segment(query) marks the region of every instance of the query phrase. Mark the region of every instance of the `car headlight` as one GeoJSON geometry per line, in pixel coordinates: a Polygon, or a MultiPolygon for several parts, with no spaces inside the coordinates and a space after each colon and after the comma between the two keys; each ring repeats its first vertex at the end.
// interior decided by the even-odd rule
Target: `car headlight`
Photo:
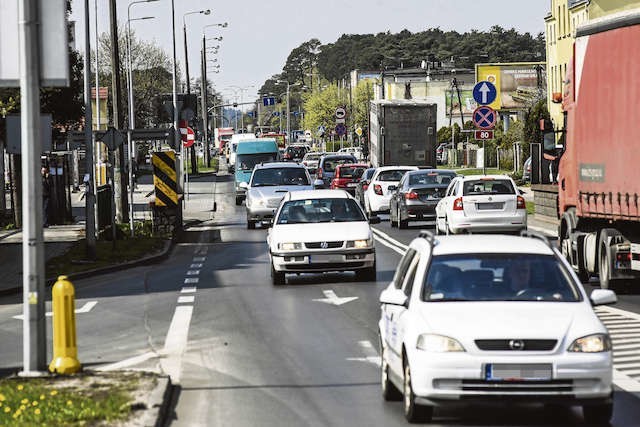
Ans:
{"type": "Polygon", "coordinates": [[[434,334],[423,334],[418,337],[416,348],[424,351],[441,353],[448,352],[465,352],[465,350],[461,344],[455,339],[445,336],[434,334]]]}
{"type": "Polygon", "coordinates": [[[346,247],[349,248],[353,248],[362,249],[367,248],[373,246],[373,239],[365,239],[367,240],[363,240],[347,241],[346,247]]]}
{"type": "Polygon", "coordinates": [[[301,243],[292,243],[286,242],[284,243],[280,243],[279,245],[279,249],[287,251],[295,250],[299,250],[303,248],[301,243]]]}
{"type": "Polygon", "coordinates": [[[610,351],[611,349],[611,342],[610,337],[606,334],[599,333],[576,339],[570,346],[567,351],[571,352],[594,353],[610,351]]]}

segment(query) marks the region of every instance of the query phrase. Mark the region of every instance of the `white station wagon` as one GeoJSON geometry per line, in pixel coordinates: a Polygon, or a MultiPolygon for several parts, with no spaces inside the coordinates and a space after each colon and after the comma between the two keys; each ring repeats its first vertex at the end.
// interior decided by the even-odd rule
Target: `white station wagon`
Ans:
{"type": "Polygon", "coordinates": [[[612,416],[613,404],[611,340],[606,328],[595,314],[593,306],[617,302],[614,291],[597,289],[588,295],[566,260],[544,237],[529,233],[529,237],[497,235],[434,236],[425,231],[419,237],[413,240],[398,267],[392,281],[380,296],[381,316],[379,321],[382,389],[385,400],[403,399],[405,417],[410,421],[431,421],[435,406],[469,403],[555,403],[568,406],[582,405],[585,420],[589,423],[607,423],[612,416]]]}
{"type": "Polygon", "coordinates": [[[369,223],[379,223],[380,219],[376,217],[368,221],[360,206],[353,197],[343,190],[313,190],[292,192],[286,194],[275,216],[272,228],[268,232],[267,240],[271,262],[271,277],[274,285],[285,284],[285,273],[345,271],[355,271],[358,279],[365,281],[376,281],[376,262],[373,236],[369,223]]]}

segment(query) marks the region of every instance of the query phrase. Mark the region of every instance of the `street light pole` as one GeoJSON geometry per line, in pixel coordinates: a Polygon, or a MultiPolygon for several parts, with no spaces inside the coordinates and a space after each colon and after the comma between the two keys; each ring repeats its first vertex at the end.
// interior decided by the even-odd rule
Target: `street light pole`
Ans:
{"type": "Polygon", "coordinates": [[[184,47],[185,60],[186,78],[186,82],[187,94],[190,94],[190,83],[189,69],[188,52],[187,41],[186,18],[187,15],[196,14],[202,14],[209,15],[211,12],[209,8],[205,10],[193,11],[183,14],[183,25],[184,47]]]}
{"type": "Polygon", "coordinates": [[[177,70],[176,51],[175,28],[175,0],[171,0],[172,20],[172,96],[173,108],[174,144],[176,149],[179,143],[180,151],[180,155],[176,165],[177,169],[180,170],[179,185],[179,190],[184,191],[183,148],[179,132],[177,97],[177,70]]]}

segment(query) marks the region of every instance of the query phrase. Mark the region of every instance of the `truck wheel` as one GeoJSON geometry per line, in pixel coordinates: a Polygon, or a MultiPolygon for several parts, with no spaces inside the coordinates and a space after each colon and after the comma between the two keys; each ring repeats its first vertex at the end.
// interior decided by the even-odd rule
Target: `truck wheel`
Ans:
{"type": "Polygon", "coordinates": [[[613,263],[607,242],[608,241],[608,237],[621,234],[617,230],[605,228],[601,230],[599,238],[599,274],[600,288],[605,289],[613,288],[617,282],[611,278],[613,263]]]}
{"type": "Polygon", "coordinates": [[[235,204],[236,206],[240,206],[242,203],[242,198],[238,196],[236,196],[235,200],[235,204]]]}

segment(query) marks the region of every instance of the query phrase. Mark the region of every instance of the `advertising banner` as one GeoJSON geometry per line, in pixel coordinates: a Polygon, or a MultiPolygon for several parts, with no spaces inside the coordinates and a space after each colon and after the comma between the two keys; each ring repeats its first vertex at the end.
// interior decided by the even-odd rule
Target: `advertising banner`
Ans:
{"type": "MultiPolygon", "coordinates": [[[[462,111],[465,117],[465,120],[470,120],[471,116],[477,105],[474,99],[472,90],[460,90],[460,99],[462,103],[462,111]]],[[[448,88],[445,92],[446,108],[446,114],[448,118],[451,114],[452,101],[453,99],[453,117],[460,117],[460,104],[456,90],[454,89],[452,99],[452,91],[448,88]]]]}
{"type": "Polygon", "coordinates": [[[514,111],[527,109],[538,98],[540,94],[546,94],[546,66],[544,62],[531,62],[528,63],[476,64],[476,81],[488,81],[494,84],[497,90],[497,96],[495,101],[488,106],[496,110],[507,110],[514,111]]]}

